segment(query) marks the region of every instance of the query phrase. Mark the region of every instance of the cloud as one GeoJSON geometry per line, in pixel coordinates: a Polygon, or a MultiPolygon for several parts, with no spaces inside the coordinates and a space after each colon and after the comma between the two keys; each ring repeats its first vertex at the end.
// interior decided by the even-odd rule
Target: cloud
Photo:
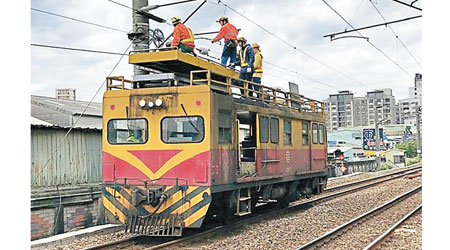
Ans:
{"type": "MultiPolygon", "coordinates": [[[[277,86],[288,89],[287,81],[299,82],[301,93],[314,98],[323,99],[340,90],[350,90],[361,96],[372,89],[392,88],[397,100],[408,96],[408,87],[413,86],[413,79],[409,77],[383,55],[363,39],[342,39],[330,42],[324,35],[344,30],[348,25],[321,1],[312,0],[298,1],[286,0],[276,1],[262,0],[249,1],[225,0],[226,3],[275,35],[271,35],[231,10],[218,5],[211,1],[205,4],[187,23],[194,33],[219,30],[219,25],[214,21],[225,13],[233,24],[242,29],[240,35],[246,36],[250,43],[258,42],[261,46],[265,61],[275,64],[287,70],[265,64],[263,83],[272,86],[277,86]],[[305,75],[326,84],[325,85],[301,76],[305,75]],[[296,51],[284,42],[285,41],[303,52],[296,51]]],[[[118,60],[117,56],[55,50],[33,47],[31,51],[31,67],[32,93],[52,96],[57,86],[76,87],[79,99],[88,101],[118,60]]],[[[122,52],[130,44],[124,33],[43,14],[31,11],[31,41],[37,43],[118,52],[122,52]]],[[[131,10],[107,1],[68,0],[64,2],[53,0],[32,1],[32,7],[124,30],[131,30],[131,10]]],[[[399,43],[389,29],[382,27],[360,32],[397,63],[412,75],[422,70],[410,55],[399,43]]],[[[355,27],[359,27],[384,22],[369,1],[336,0],[328,2],[355,27]]],[[[392,27],[416,59],[421,61],[421,21],[419,19],[392,25],[392,27]]],[[[388,21],[417,15],[417,11],[392,2],[377,2],[376,6],[388,21]]],[[[179,16],[184,20],[202,1],[200,1],[156,9],[153,13],[169,21],[172,16],[179,16]]],[[[213,56],[220,57],[222,47],[205,40],[196,40],[196,47],[209,47],[213,56]]],[[[128,65],[125,57],[113,75],[124,75],[131,79],[132,67],[128,65]]],[[[167,37],[173,29],[170,25],[151,22],[150,28],[161,28],[167,37]]],[[[117,1],[126,5],[131,6],[131,1],[117,1]]],[[[160,4],[166,1],[152,1],[152,4],[160,4]]],[[[96,101],[101,101],[101,97],[96,97],[96,101]]]]}

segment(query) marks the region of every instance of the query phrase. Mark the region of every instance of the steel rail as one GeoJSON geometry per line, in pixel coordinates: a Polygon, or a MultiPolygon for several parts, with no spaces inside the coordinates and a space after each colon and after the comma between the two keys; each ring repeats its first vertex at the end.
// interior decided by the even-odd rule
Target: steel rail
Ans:
{"type": "Polygon", "coordinates": [[[342,231],[349,226],[361,221],[366,218],[374,214],[383,210],[389,206],[395,204],[404,199],[414,194],[422,189],[422,185],[417,187],[379,206],[357,217],[352,219],[341,225],[333,229],[313,240],[307,243],[296,249],[297,250],[310,249],[314,246],[321,242],[342,231]]]}
{"type": "Polygon", "coordinates": [[[390,234],[402,224],[411,217],[415,214],[420,210],[422,209],[422,205],[420,205],[414,209],[409,213],[406,215],[390,228],[364,248],[363,250],[370,250],[375,249],[381,245],[390,234]]]}
{"type": "MultiPolygon", "coordinates": [[[[311,206],[318,203],[323,202],[332,198],[338,197],[343,195],[352,193],[357,191],[363,189],[396,179],[407,175],[411,173],[409,172],[398,175],[392,178],[368,184],[339,192],[330,194],[307,201],[299,202],[293,202],[294,204],[287,208],[279,210],[272,211],[261,214],[255,215],[249,218],[242,220],[240,220],[235,223],[228,225],[224,225],[216,227],[192,236],[185,237],[146,248],[146,250],[154,250],[159,249],[195,239],[208,235],[215,232],[223,231],[227,231],[245,224],[249,224],[253,222],[259,221],[262,219],[270,218],[283,215],[292,213],[311,206]]],[[[396,172],[390,174],[392,175],[399,174],[396,172]]],[[[414,171],[420,171],[419,169],[414,171]]]]}
{"type": "Polygon", "coordinates": [[[414,166],[403,169],[402,170],[393,172],[378,176],[349,183],[344,184],[337,186],[331,187],[324,190],[324,192],[332,191],[355,185],[360,184],[371,181],[387,177],[397,174],[400,174],[411,171],[411,172],[415,172],[420,171],[418,170],[422,168],[421,164],[419,164],[414,166]]]}

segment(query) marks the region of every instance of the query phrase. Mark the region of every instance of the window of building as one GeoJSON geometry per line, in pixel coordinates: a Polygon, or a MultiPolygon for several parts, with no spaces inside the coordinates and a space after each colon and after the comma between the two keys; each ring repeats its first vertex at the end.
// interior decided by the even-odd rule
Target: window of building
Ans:
{"type": "Polygon", "coordinates": [[[204,138],[204,121],[202,117],[198,116],[184,116],[182,117],[167,117],[162,120],[161,125],[161,137],[163,142],[168,143],[186,143],[201,142],[204,138]]]}
{"type": "Polygon", "coordinates": [[[324,144],[325,133],[325,129],[323,124],[320,124],[319,127],[319,142],[320,144],[324,144]]]}
{"type": "Polygon", "coordinates": [[[309,145],[309,123],[307,122],[302,122],[302,145],[309,145]]]}
{"type": "Polygon", "coordinates": [[[285,120],[284,121],[284,145],[292,145],[292,136],[291,121],[285,120]]]}
{"type": "Polygon", "coordinates": [[[264,143],[268,143],[269,139],[269,121],[268,117],[264,116],[260,116],[259,118],[260,134],[260,142],[264,143]]]}
{"type": "Polygon", "coordinates": [[[110,144],[142,144],[147,142],[148,138],[148,124],[146,119],[140,118],[135,119],[115,119],[108,121],[107,128],[107,139],[110,144]]]}
{"type": "Polygon", "coordinates": [[[318,143],[318,125],[315,123],[313,123],[312,127],[312,131],[313,143],[316,144],[318,143]]]}
{"type": "Polygon", "coordinates": [[[231,143],[232,138],[231,134],[232,128],[232,122],[231,113],[224,111],[219,111],[218,116],[218,122],[219,142],[221,144],[227,144],[231,143]]]}
{"type": "Polygon", "coordinates": [[[279,122],[278,118],[271,118],[270,121],[270,134],[271,142],[274,143],[278,143],[279,141],[279,122]]]}

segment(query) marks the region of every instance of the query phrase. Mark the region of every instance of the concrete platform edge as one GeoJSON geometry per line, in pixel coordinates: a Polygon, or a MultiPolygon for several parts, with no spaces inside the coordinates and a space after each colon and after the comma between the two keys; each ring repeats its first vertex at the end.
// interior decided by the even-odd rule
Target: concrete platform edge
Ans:
{"type": "Polygon", "coordinates": [[[120,224],[107,224],[103,225],[91,227],[72,232],[69,232],[37,240],[31,241],[31,249],[43,249],[69,243],[78,238],[89,236],[105,234],[121,231],[124,229],[124,226],[120,224]]]}

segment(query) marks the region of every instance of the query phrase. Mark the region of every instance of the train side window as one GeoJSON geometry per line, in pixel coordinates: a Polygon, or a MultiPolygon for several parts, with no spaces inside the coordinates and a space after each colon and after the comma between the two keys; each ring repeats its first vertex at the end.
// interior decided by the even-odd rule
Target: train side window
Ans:
{"type": "Polygon", "coordinates": [[[135,119],[113,119],[108,121],[107,128],[107,139],[110,144],[142,144],[147,142],[148,138],[148,124],[146,119],[140,118],[135,119]]]}
{"type": "Polygon", "coordinates": [[[162,119],[161,126],[161,138],[163,142],[168,143],[190,143],[201,142],[204,138],[204,119],[199,116],[184,116],[180,117],[166,117],[162,119]]]}
{"type": "Polygon", "coordinates": [[[309,145],[309,123],[307,122],[302,122],[302,145],[309,145]]]}
{"type": "Polygon", "coordinates": [[[279,122],[278,118],[271,118],[270,121],[270,132],[271,142],[274,143],[279,143],[279,122]]]}
{"type": "Polygon", "coordinates": [[[324,127],[324,126],[325,125],[321,124],[319,126],[319,142],[320,144],[324,144],[324,130],[325,132],[324,127]]]}
{"type": "Polygon", "coordinates": [[[269,122],[268,117],[264,116],[260,116],[259,118],[260,136],[260,142],[263,143],[267,143],[269,140],[269,122]]]}
{"type": "Polygon", "coordinates": [[[317,123],[313,123],[312,127],[313,137],[313,143],[316,144],[318,143],[318,127],[317,123]]]}
{"type": "Polygon", "coordinates": [[[292,145],[292,134],[291,121],[285,120],[284,121],[284,145],[292,145]]]}
{"type": "Polygon", "coordinates": [[[231,113],[224,111],[219,111],[218,114],[218,124],[219,140],[219,144],[227,144],[231,143],[231,138],[232,138],[231,134],[231,130],[232,126],[231,125],[232,121],[231,117],[231,113]]]}

